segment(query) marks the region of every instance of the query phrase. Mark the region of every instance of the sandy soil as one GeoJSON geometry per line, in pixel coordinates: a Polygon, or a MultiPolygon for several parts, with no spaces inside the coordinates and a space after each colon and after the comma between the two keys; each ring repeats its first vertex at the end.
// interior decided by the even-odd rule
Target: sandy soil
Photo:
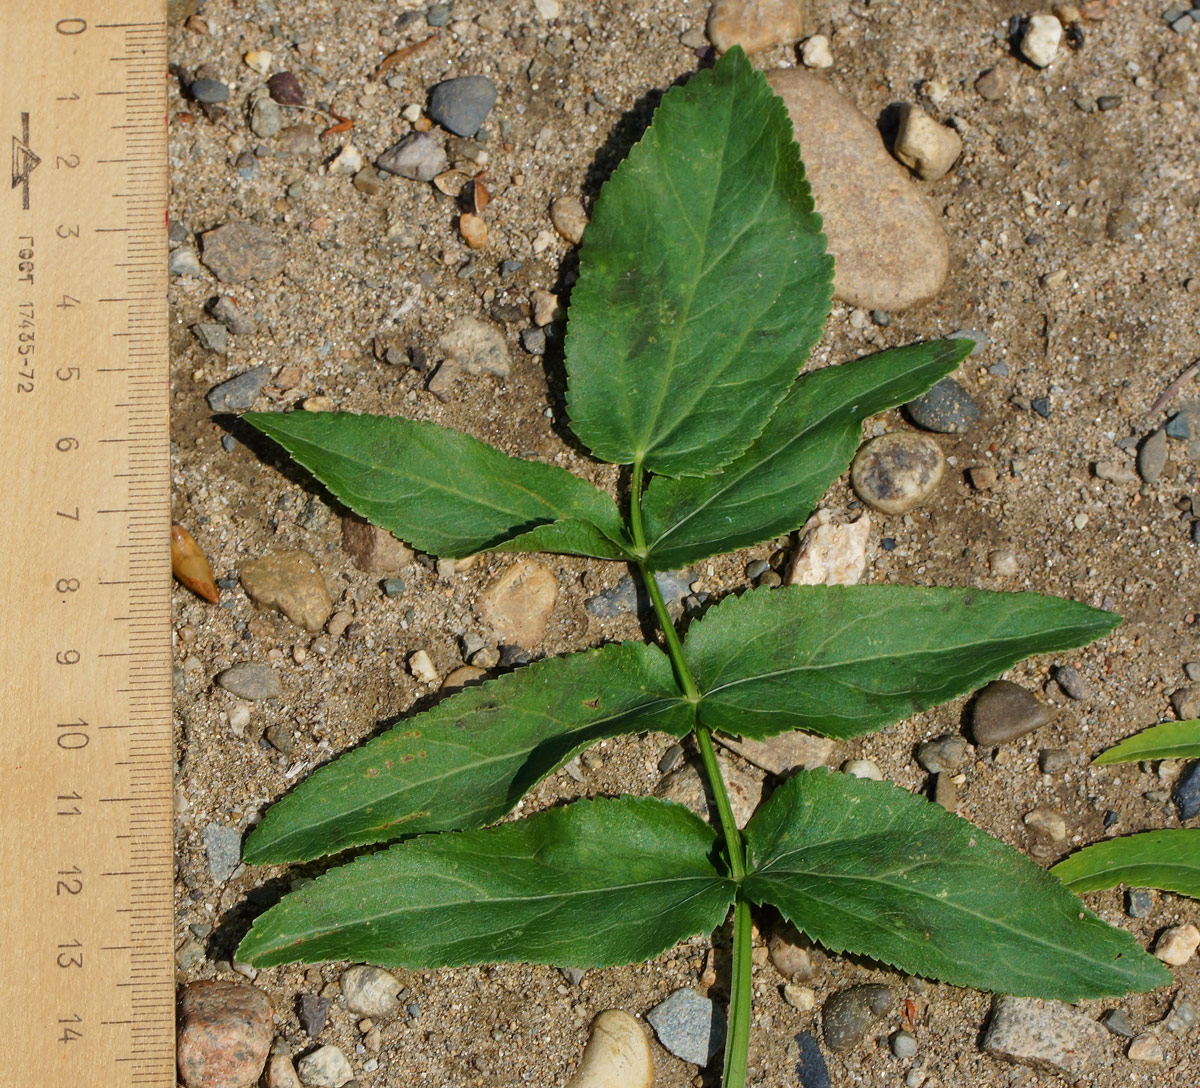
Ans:
{"type": "MultiPolygon", "coordinates": [[[[303,548],[317,558],[338,607],[354,614],[352,637],[311,636],[229,588],[216,608],[176,589],[179,942],[199,936],[204,955],[180,970],[180,978],[233,977],[228,957],[251,917],[289,874],[245,868],[214,884],[201,835],[210,823],[244,827],[309,769],[406,710],[424,692],[404,668],[408,653],[426,648],[441,673],[461,663],[458,635],[481,629],[474,602],[510,558],[492,555],[448,579],[417,563],[402,571],[406,592],[392,600],[341,551],[338,520],[297,472],[239,441],[229,451],[203,396],[215,383],[260,363],[296,368],[292,389],[270,387],[259,408],[324,395],[339,409],[398,413],[460,427],[508,451],[561,464],[605,484],[614,472],[584,460],[554,429],[562,416],[560,358],[525,355],[518,341],[530,292],[569,281],[575,258],[560,237],[535,254],[552,198],[575,194],[590,202],[658,93],[699,63],[679,35],[705,25],[704,0],[564,0],[562,17],[546,26],[528,0],[509,5],[456,0],[452,25],[383,80],[374,74],[385,55],[432,32],[423,20],[395,29],[410,0],[208,0],[206,33],[173,29],[171,60],[235,84],[227,112],[210,118],[171,85],[171,219],[196,233],[240,217],[283,238],[291,253],[281,278],[231,289],[260,324],[222,356],[202,350],[190,330],[220,287],[208,273],[171,284],[175,519],[196,534],[220,578],[235,578],[240,562],[279,546],[303,548]],[[310,102],[354,118],[353,142],[370,161],[411,127],[400,112],[447,75],[488,74],[501,92],[488,124],[489,246],[471,253],[457,236],[455,203],[429,186],[393,178],[373,197],[321,168],[345,137],[326,137],[319,157],[260,157],[247,181],[233,161],[260,142],[246,127],[244,99],[265,80],[241,62],[247,50],[267,50],[300,77],[310,102]],[[508,310],[512,375],[467,377],[440,401],[416,371],[379,362],[371,345],[380,332],[431,354],[455,317],[508,310]],[[220,668],[246,658],[278,664],[287,694],[231,728],[232,697],[211,684],[220,668]],[[290,726],[295,750],[285,757],[260,738],[268,725],[290,726]],[[510,258],[525,264],[506,280],[498,266],[510,258]]],[[[964,156],[946,178],[922,186],[942,214],[952,253],[952,274],[936,301],[860,331],[838,305],[814,357],[821,363],[965,328],[985,331],[990,341],[959,373],[985,414],[971,434],[942,442],[953,468],[933,501],[904,518],[876,517],[868,581],[1041,590],[1115,608],[1126,620],[1113,636],[1077,654],[1032,660],[1008,676],[1039,691],[1056,663],[1074,663],[1090,692],[1078,702],[1049,687],[1056,720],[994,760],[982,753],[967,766],[960,811],[995,835],[1028,850],[1023,814],[1045,804],[1066,815],[1072,844],[1100,838],[1108,809],[1119,833],[1179,823],[1156,769],[1084,767],[1102,747],[1172,714],[1168,696],[1186,683],[1182,664],[1197,659],[1197,545],[1190,540],[1198,466],[1179,441],[1156,483],[1116,485],[1093,477],[1095,460],[1132,461],[1115,443],[1166,420],[1144,414],[1195,356],[1200,303],[1198,32],[1180,37],[1161,20],[1162,4],[1116,3],[1044,72],[1018,62],[1004,38],[1010,4],[961,0],[817,0],[813,27],[832,37],[832,82],[873,119],[894,102],[918,102],[939,119],[964,121],[964,156]],[[988,103],[972,87],[981,70],[1003,64],[1015,83],[1004,100],[988,103]],[[1037,771],[1039,748],[1067,747],[1073,768],[1054,779],[1037,771]],[[993,465],[1001,478],[994,491],[973,492],[963,474],[974,465],[993,465]],[[1016,576],[994,576],[986,556],[1007,547],[1018,559],[1016,576]],[[1112,94],[1120,107],[1088,113],[1077,104],[1112,94]],[[1048,395],[1048,418],[1021,406],[1048,395]]],[[[354,1018],[335,1001],[320,1041],[342,1046],[363,1086],[562,1084],[577,1060],[592,1016],[613,1005],[641,1014],[677,987],[699,983],[711,941],[704,936],[643,965],[589,973],[573,988],[556,969],[510,966],[400,974],[420,1012],[385,1024],[378,1054],[363,1051],[354,1018]]],[[[917,1059],[899,1062],[882,1042],[898,1022],[882,1023],[851,1056],[829,1059],[834,1084],[900,1085],[913,1065],[947,1087],[1053,1083],[1057,1078],[1001,1064],[977,1049],[989,997],[833,960],[813,984],[819,999],[850,982],[884,980],[923,1004],[917,1059]]],[[[640,632],[634,617],[597,621],[582,602],[626,573],[614,565],[550,556],[561,593],[539,653],[569,652],[640,632]]],[[[666,737],[610,741],[584,766],[582,783],[561,772],[532,795],[527,809],[570,796],[653,790],[666,737]]],[[[783,1002],[782,978],[766,960],[756,969],[751,1083],[768,1086],[796,1084],[791,1038],[819,1021],[783,1002]]],[[[839,749],[839,757],[867,756],[904,787],[924,787],[913,744],[962,726],[961,701],[839,749]]],[[[294,1055],[312,1047],[296,1020],[297,995],[336,984],[339,965],[261,971],[255,981],[276,999],[278,1031],[294,1055]]],[[[1113,1039],[1114,1064],[1090,1084],[1193,1084],[1200,1064],[1195,1033],[1160,1066],[1131,1064],[1113,1039]]],[[[1146,920],[1126,918],[1116,892],[1091,894],[1088,905],[1148,943],[1165,925],[1200,921],[1200,904],[1163,894],[1146,920]]],[[[1139,1028],[1162,1017],[1177,987],[1197,996],[1200,966],[1194,959],[1168,991],[1084,1006],[1092,1016],[1119,1003],[1139,1028]]],[[[746,585],[745,563],[777,555],[785,540],[700,565],[703,588],[718,594],[746,585]]],[[[655,1045],[660,1088],[714,1082],[655,1045]]],[[[754,58],[761,68],[796,63],[794,50],[781,46],[754,58]]],[[[842,482],[828,500],[836,512],[854,499],[842,482]]],[[[868,435],[899,424],[895,415],[868,424],[868,435]]]]}

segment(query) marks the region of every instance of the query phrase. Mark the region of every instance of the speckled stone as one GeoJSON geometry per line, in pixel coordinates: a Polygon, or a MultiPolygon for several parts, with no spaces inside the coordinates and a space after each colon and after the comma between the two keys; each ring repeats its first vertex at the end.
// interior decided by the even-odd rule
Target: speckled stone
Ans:
{"type": "Polygon", "coordinates": [[[981,413],[977,404],[962,386],[950,376],[942,379],[921,396],[907,403],[903,408],[912,422],[923,429],[939,433],[960,434],[970,431],[978,421],[981,413]]]}
{"type": "Polygon", "coordinates": [[[180,1077],[187,1088],[251,1088],[261,1075],[269,1053],[272,1036],[273,1006],[267,994],[249,985],[216,980],[191,983],[184,990],[179,1003],[180,1024],[177,1037],[177,1060],[180,1077]]]}
{"type": "Polygon", "coordinates": [[[262,364],[217,385],[205,397],[211,410],[217,413],[234,413],[249,410],[271,377],[270,365],[262,364]]]}
{"type": "Polygon", "coordinates": [[[1061,1073],[1069,1078],[1084,1077],[1107,1059],[1106,1031],[1091,1018],[1063,1003],[999,995],[993,1002],[991,1018],[982,1044],[985,1051],[1004,1060],[1048,1072],[1061,1073]]]}
{"type": "Polygon", "coordinates": [[[344,972],[339,981],[344,1003],[349,1010],[357,1015],[379,1019],[393,1017],[400,1011],[401,1005],[398,994],[402,987],[400,983],[393,975],[379,967],[368,965],[357,965],[344,972]]]}
{"type": "Polygon", "coordinates": [[[445,150],[436,140],[423,133],[411,133],[384,151],[375,164],[380,170],[418,181],[430,181],[448,167],[449,160],[445,150]]]}
{"type": "Polygon", "coordinates": [[[993,747],[1012,741],[1033,731],[1051,721],[1050,710],[1027,690],[1010,681],[996,680],[984,687],[976,697],[971,711],[973,732],[976,744],[981,747],[993,747]]]}
{"type": "Polygon", "coordinates": [[[202,234],[202,261],[222,283],[238,283],[271,279],[281,272],[286,264],[287,250],[271,233],[249,223],[233,221],[202,234]]]}
{"type": "Polygon", "coordinates": [[[215,679],[217,685],[242,699],[256,701],[280,697],[283,692],[282,682],[270,665],[250,662],[240,662],[220,672],[215,679]]]}
{"type": "Polygon", "coordinates": [[[724,1013],[713,1001],[690,988],[682,988],[674,992],[665,1000],[646,1013],[646,1019],[654,1029],[664,1048],[683,1060],[701,1067],[706,1066],[725,1044],[726,1024],[724,1013]]]}
{"type": "Polygon", "coordinates": [[[947,734],[925,742],[918,746],[916,753],[917,762],[929,773],[956,772],[961,766],[967,754],[968,744],[964,738],[956,734],[947,734]]]}
{"type": "Polygon", "coordinates": [[[856,493],[868,506],[887,514],[903,514],[918,506],[934,493],[944,474],[945,458],[936,441],[926,435],[901,431],[882,435],[866,443],[855,457],[851,467],[851,483],[856,493]]]}
{"type": "Polygon", "coordinates": [[[828,1048],[836,1053],[848,1052],[860,1043],[874,1019],[886,1013],[894,1005],[895,997],[890,988],[882,984],[863,984],[839,991],[825,1001],[822,1014],[822,1027],[824,1039],[828,1048]]]}

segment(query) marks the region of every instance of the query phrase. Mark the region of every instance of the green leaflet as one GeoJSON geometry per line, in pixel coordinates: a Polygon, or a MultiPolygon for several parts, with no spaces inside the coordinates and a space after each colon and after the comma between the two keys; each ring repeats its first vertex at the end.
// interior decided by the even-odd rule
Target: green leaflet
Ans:
{"type": "Polygon", "coordinates": [[[781,786],[753,817],[745,831],[750,872],[743,889],[756,902],[772,904],[800,929],[832,951],[863,954],[909,972],[976,989],[1070,1001],[1153,989],[1170,981],[1170,973],[1127,933],[1084,911],[1078,899],[1025,856],[962,819],[894,785],[823,772],[801,772],[781,786]]]}
{"type": "Polygon", "coordinates": [[[712,930],[724,917],[734,897],[734,884],[718,866],[716,833],[686,808],[654,799],[625,797],[581,802],[487,829],[419,837],[338,868],[299,889],[259,918],[238,949],[238,959],[261,967],[297,961],[350,960],[415,968],[518,961],[584,967],[602,966],[646,960],[688,936],[712,930]]]}
{"type": "Polygon", "coordinates": [[[1200,828],[1181,828],[1145,832],[1104,841],[1085,847],[1048,870],[1075,893],[1111,888],[1123,883],[1130,886],[1150,887],[1180,893],[1200,900],[1200,828]]]}
{"type": "Polygon", "coordinates": [[[307,860],[354,846],[385,841],[425,832],[481,826],[504,816],[526,792],[578,752],[603,738],[653,729],[681,736],[693,726],[693,709],[679,699],[668,658],[655,646],[629,643],[538,662],[447,698],[432,709],[400,722],[387,732],[319,770],[273,806],[245,842],[244,859],[251,864],[307,860]]]}
{"type": "Polygon", "coordinates": [[[1125,739],[1112,748],[1102,753],[1093,760],[1093,764],[1113,764],[1174,758],[1200,758],[1200,719],[1161,723],[1125,739]]]}
{"type": "MultiPolygon", "coordinates": [[[[568,518],[572,526],[559,532],[556,550],[612,559],[627,558],[627,535],[613,499],[564,469],[512,457],[464,433],[427,422],[372,415],[294,412],[290,413],[247,413],[241,417],[281,445],[349,508],[422,551],[457,558],[503,544],[535,529],[568,518]]],[[[542,540],[533,537],[530,551],[543,547],[542,540]]]]}
{"type": "Polygon", "coordinates": [[[698,476],[713,472],[740,455],[762,431],[819,336],[831,299],[832,268],[786,109],[738,47],[710,69],[666,93],[647,132],[604,187],[582,245],[579,280],[573,291],[566,345],[569,411],[574,432],[599,458],[620,464],[639,461],[656,474],[698,476]]]}
{"type": "Polygon", "coordinates": [[[1030,655],[1080,646],[1110,632],[1120,617],[1075,602],[1031,593],[1009,594],[969,589],[947,589],[883,585],[789,587],[751,591],[738,598],[728,598],[691,626],[683,650],[703,696],[698,708],[701,725],[757,740],[795,728],[842,739],[863,734],[969,691],[1030,655]]]}
{"type": "Polygon", "coordinates": [[[800,527],[831,485],[847,468],[860,442],[862,420],[920,395],[956,368],[974,345],[970,340],[939,340],[892,349],[849,364],[828,367],[799,377],[775,412],[763,433],[742,456],[718,473],[699,479],[654,479],[644,499],[649,565],[654,569],[678,569],[707,557],[767,540],[800,527]]]}

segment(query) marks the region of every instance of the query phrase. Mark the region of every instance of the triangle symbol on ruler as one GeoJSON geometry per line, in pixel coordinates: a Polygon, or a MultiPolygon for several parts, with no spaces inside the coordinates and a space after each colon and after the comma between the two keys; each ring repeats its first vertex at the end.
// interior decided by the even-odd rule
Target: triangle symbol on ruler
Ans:
{"type": "Polygon", "coordinates": [[[28,180],[31,173],[42,160],[17,136],[12,136],[12,187],[15,188],[28,180]]]}

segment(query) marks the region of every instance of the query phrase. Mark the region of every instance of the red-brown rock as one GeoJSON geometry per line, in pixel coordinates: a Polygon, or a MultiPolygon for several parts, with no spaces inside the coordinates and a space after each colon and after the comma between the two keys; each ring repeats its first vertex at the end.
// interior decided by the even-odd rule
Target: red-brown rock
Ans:
{"type": "Polygon", "coordinates": [[[263,992],[249,985],[216,980],[195,982],[185,988],[179,1003],[180,1021],[177,1040],[177,1062],[181,1080],[190,1088],[251,1088],[261,1075],[269,1053],[272,1038],[273,1010],[270,998],[263,992]]]}

